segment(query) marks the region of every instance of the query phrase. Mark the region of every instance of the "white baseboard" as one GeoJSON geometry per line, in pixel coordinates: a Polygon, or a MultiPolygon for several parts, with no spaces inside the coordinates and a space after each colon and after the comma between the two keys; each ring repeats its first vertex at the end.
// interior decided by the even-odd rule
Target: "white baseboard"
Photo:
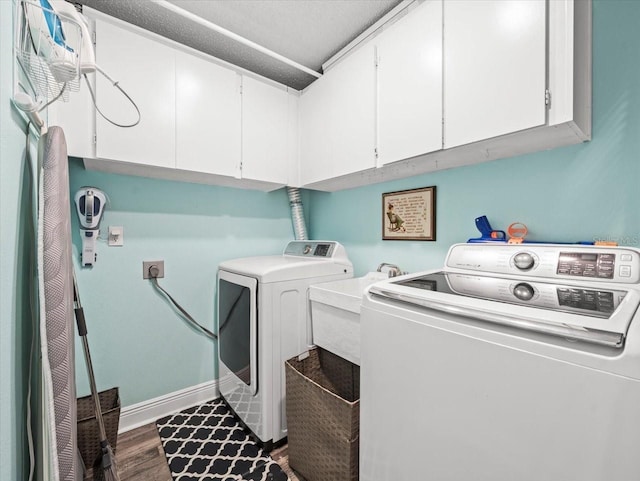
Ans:
{"type": "Polygon", "coordinates": [[[219,397],[218,381],[214,380],[177,391],[123,408],[121,412],[119,427],[119,433],[123,433],[147,424],[154,422],[158,419],[215,398],[219,397]]]}

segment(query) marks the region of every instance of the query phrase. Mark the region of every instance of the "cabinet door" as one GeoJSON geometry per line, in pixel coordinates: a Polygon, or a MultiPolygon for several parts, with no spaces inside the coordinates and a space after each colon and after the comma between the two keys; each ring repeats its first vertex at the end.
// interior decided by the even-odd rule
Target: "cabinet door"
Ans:
{"type": "Polygon", "coordinates": [[[241,118],[240,75],[234,71],[198,57],[182,52],[176,52],[176,168],[184,170],[239,177],[240,171],[241,141],[241,118]]]}
{"type": "MultiPolygon", "coordinates": [[[[80,88],[78,92],[70,92],[68,102],[59,100],[51,104],[47,109],[47,127],[55,125],[62,127],[64,130],[68,156],[83,158],[95,158],[94,150],[95,116],[95,111],[93,103],[84,79],[80,79],[80,88]]],[[[93,79],[94,75],[87,75],[94,89],[95,83],[93,79]]]]}
{"type": "Polygon", "coordinates": [[[460,0],[444,2],[444,147],[448,148],[494,137],[544,124],[546,111],[545,100],[546,72],[546,6],[544,0],[460,0]]]}
{"type": "Polygon", "coordinates": [[[301,95],[299,103],[300,115],[300,183],[303,185],[327,178],[326,165],[329,161],[331,149],[330,126],[332,120],[331,111],[332,92],[327,77],[322,77],[310,85],[301,95]]]}
{"type": "Polygon", "coordinates": [[[331,178],[368,169],[375,167],[375,51],[373,43],[369,42],[345,58],[327,73],[332,94],[331,102],[332,112],[329,124],[332,148],[330,160],[325,166],[326,178],[331,178]]]}
{"type": "Polygon", "coordinates": [[[428,0],[410,12],[376,38],[377,61],[378,103],[377,126],[378,166],[442,149],[442,0],[428,0]]]}
{"type": "Polygon", "coordinates": [[[375,167],[375,60],[373,43],[361,47],[325,73],[323,77],[312,84],[300,97],[300,116],[301,128],[300,141],[301,160],[300,171],[302,185],[329,179],[375,167]]]}
{"type": "MultiPolygon", "coordinates": [[[[130,128],[117,127],[104,120],[98,113],[96,120],[96,156],[102,158],[165,167],[175,167],[175,61],[174,50],[138,34],[103,21],[96,21],[96,63],[125,90],[137,104],[141,114],[141,121],[137,126],[130,128]]],[[[133,107],[120,91],[98,73],[96,91],[98,106],[107,117],[120,124],[129,124],[135,121],[137,116],[133,107]]]]}
{"type": "Polygon", "coordinates": [[[288,104],[289,96],[286,90],[255,79],[248,76],[243,76],[242,85],[242,178],[286,184],[288,182],[289,160],[288,138],[290,122],[288,104]]]}

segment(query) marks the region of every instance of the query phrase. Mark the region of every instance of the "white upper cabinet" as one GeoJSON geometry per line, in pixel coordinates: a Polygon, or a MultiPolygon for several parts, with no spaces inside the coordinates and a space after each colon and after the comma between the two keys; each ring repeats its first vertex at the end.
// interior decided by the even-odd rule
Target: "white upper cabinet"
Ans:
{"type": "Polygon", "coordinates": [[[241,158],[241,97],[240,92],[241,76],[234,71],[193,55],[176,50],[176,167],[180,169],[239,178],[241,158]]]}
{"type": "Polygon", "coordinates": [[[325,178],[325,165],[328,163],[332,146],[329,140],[332,111],[330,103],[332,96],[331,86],[327,76],[317,80],[301,94],[299,107],[300,111],[300,181],[302,185],[325,178]]]}
{"type": "MultiPolygon", "coordinates": [[[[83,157],[86,168],[127,174],[268,190],[287,185],[332,191],[583,142],[591,138],[591,0],[427,0],[410,3],[405,13],[390,12],[391,24],[372,27],[317,80],[300,93],[257,76],[86,7],[85,11],[95,22],[97,63],[137,102],[143,118],[134,128],[115,127],[96,113],[85,86],[65,105],[51,105],[47,122],[65,128],[71,155],[83,157]]],[[[115,123],[130,124],[138,117],[132,105],[112,83],[96,73],[96,92],[98,107],[115,123]]]]}
{"type": "MultiPolygon", "coordinates": [[[[175,93],[175,50],[165,45],[107,22],[96,21],[96,63],[117,82],[137,104],[141,112],[141,121],[136,127],[122,128],[113,125],[96,114],[96,157],[104,159],[118,160],[163,167],[175,167],[176,98],[175,93]]],[[[136,121],[137,115],[133,107],[120,91],[99,73],[97,77],[96,93],[99,109],[111,120],[120,124],[130,124],[136,121]]]]}
{"type": "Polygon", "coordinates": [[[273,182],[285,185],[289,180],[291,154],[289,149],[290,123],[295,122],[295,118],[291,118],[289,106],[289,94],[285,88],[274,86],[245,75],[242,80],[242,178],[273,182]]]}
{"type": "Polygon", "coordinates": [[[375,53],[373,44],[368,44],[359,48],[344,61],[339,63],[331,70],[330,88],[332,92],[331,104],[333,108],[330,128],[332,132],[332,146],[331,161],[326,167],[326,177],[334,177],[375,167],[375,53]]]}
{"type": "Polygon", "coordinates": [[[377,142],[378,166],[442,149],[442,0],[427,0],[381,33],[374,41],[377,49],[377,81],[378,85],[377,142]]]}
{"type": "Polygon", "coordinates": [[[324,77],[318,80],[302,93],[300,101],[300,168],[301,184],[306,185],[375,167],[375,52],[373,43],[366,43],[327,71],[324,77]]]}
{"type": "MultiPolygon", "coordinates": [[[[227,64],[95,11],[87,7],[87,13],[95,20],[97,64],[135,101],[141,112],[141,122],[133,128],[124,128],[113,125],[99,115],[89,100],[86,88],[68,104],[51,110],[50,121],[61,123],[73,140],[70,155],[83,156],[85,167],[97,170],[175,180],[268,190],[280,188],[296,177],[298,93],[292,94],[284,87],[246,75],[227,64]]],[[[137,116],[134,108],[119,90],[101,75],[97,75],[96,95],[98,106],[109,119],[120,124],[134,123],[137,116]]]]}
{"type": "Polygon", "coordinates": [[[545,124],[546,50],[546,0],[457,0],[444,2],[444,147],[449,148],[507,134],[545,124]]]}
{"type": "Polygon", "coordinates": [[[440,169],[472,164],[582,142],[591,138],[591,0],[426,0],[409,5],[404,15],[358,46],[358,50],[342,59],[302,93],[300,113],[300,165],[302,186],[331,191],[396,179],[440,169]],[[369,118],[373,115],[376,123],[375,140],[378,156],[375,169],[368,169],[364,146],[368,141],[369,118]],[[377,62],[375,88],[376,96],[371,100],[368,63],[355,61],[370,45],[375,48],[377,62]],[[340,76],[341,69],[350,73],[340,76]],[[345,143],[351,133],[351,144],[345,143]]]}
{"type": "MultiPolygon", "coordinates": [[[[68,102],[56,101],[47,108],[47,126],[61,126],[64,130],[68,156],[83,158],[88,157],[95,157],[94,137],[95,127],[95,110],[84,77],[80,81],[79,91],[69,93],[68,102]]],[[[95,75],[91,74],[87,76],[92,83],[92,89],[95,84],[93,80],[95,75]]]]}

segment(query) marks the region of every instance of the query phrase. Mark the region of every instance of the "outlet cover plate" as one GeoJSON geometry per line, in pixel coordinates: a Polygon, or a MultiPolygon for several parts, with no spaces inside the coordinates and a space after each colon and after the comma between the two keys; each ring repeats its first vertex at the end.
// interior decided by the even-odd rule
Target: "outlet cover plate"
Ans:
{"type": "Polygon", "coordinates": [[[154,265],[158,267],[159,271],[157,278],[164,278],[164,260],[159,260],[157,261],[143,261],[143,279],[148,279],[151,277],[149,273],[150,267],[154,265]]]}
{"type": "Polygon", "coordinates": [[[108,231],[108,246],[124,246],[124,231],[123,226],[109,226],[108,231]]]}

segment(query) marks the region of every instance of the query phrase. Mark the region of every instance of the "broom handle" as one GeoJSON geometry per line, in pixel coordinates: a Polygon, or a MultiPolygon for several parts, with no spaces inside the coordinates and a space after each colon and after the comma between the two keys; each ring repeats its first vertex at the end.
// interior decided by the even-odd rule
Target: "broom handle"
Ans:
{"type": "Polygon", "coordinates": [[[107,441],[106,432],[104,424],[99,396],[96,385],[93,367],[87,337],[87,331],[83,308],[82,309],[75,275],[75,271],[73,274],[74,300],[74,311],[78,329],[80,335],[82,340],[84,354],[87,366],[92,397],[94,401],[96,418],[98,425],[101,445],[103,441],[107,441]]]}
{"type": "Polygon", "coordinates": [[[96,386],[88,343],[86,335],[82,339],[85,356],[88,368],[91,392],[95,404],[96,420],[97,420],[100,437],[100,442],[107,440],[105,427],[104,424],[99,396],[96,386]]]}

